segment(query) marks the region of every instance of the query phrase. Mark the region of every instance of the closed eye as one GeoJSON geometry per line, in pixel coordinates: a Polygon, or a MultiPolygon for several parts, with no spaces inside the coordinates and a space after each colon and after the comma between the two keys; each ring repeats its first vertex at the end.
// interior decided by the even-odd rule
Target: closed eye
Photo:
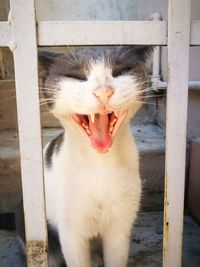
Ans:
{"type": "Polygon", "coordinates": [[[88,78],[84,75],[74,74],[66,74],[66,77],[78,80],[79,81],[86,81],[87,79],[88,78]]]}
{"type": "Polygon", "coordinates": [[[130,67],[126,67],[128,68],[120,69],[113,70],[112,76],[115,77],[117,77],[128,73],[131,69],[130,67]]]}

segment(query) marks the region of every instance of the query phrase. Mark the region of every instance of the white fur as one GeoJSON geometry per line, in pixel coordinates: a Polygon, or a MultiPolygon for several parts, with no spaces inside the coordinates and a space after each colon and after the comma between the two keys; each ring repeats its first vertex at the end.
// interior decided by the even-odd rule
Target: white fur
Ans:
{"type": "Polygon", "coordinates": [[[121,128],[110,151],[104,154],[100,154],[90,146],[74,127],[69,117],[72,112],[87,114],[93,112],[98,112],[99,103],[92,93],[97,86],[106,85],[112,86],[116,90],[109,103],[109,107],[114,110],[120,110],[129,108],[129,115],[133,115],[133,110],[137,110],[139,106],[136,102],[136,86],[133,77],[128,75],[115,78],[112,77],[110,69],[99,63],[94,66],[88,77],[88,81],[79,82],[72,79],[66,79],[60,82],[60,90],[53,113],[58,117],[66,129],[64,138],[64,142],[59,153],[55,153],[53,157],[53,166],[50,168],[45,168],[45,181],[47,212],[47,216],[50,223],[58,228],[63,254],[69,267],[91,267],[91,261],[89,251],[89,239],[100,234],[103,239],[104,261],[105,267],[126,267],[129,249],[129,241],[132,225],[136,216],[139,206],[141,190],[141,184],[139,175],[138,158],[138,152],[130,132],[127,119],[121,128]],[[131,106],[135,103],[135,107],[131,106]]]}
{"type": "Polygon", "coordinates": [[[140,86],[137,82],[137,78],[132,75],[122,75],[114,78],[112,75],[112,71],[110,67],[109,69],[102,60],[101,62],[93,63],[92,68],[88,76],[86,81],[79,81],[75,79],[69,78],[64,78],[60,81],[59,86],[59,91],[56,98],[56,103],[52,111],[55,116],[65,124],[67,115],[71,113],[86,114],[95,113],[99,113],[100,103],[93,93],[98,86],[111,86],[114,90],[114,94],[110,100],[109,105],[110,110],[124,110],[130,108],[136,112],[140,106],[140,103],[137,101],[138,93],[140,86]]]}

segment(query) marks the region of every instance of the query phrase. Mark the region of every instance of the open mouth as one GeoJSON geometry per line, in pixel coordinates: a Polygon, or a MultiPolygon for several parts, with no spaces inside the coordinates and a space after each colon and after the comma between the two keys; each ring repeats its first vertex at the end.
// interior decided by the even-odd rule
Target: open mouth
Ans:
{"type": "Polygon", "coordinates": [[[102,114],[98,113],[85,115],[79,114],[74,114],[73,113],[72,118],[81,134],[83,134],[90,142],[92,147],[98,151],[98,152],[105,153],[110,149],[113,143],[114,139],[122,124],[127,114],[127,110],[126,110],[122,112],[111,112],[102,114]]]}

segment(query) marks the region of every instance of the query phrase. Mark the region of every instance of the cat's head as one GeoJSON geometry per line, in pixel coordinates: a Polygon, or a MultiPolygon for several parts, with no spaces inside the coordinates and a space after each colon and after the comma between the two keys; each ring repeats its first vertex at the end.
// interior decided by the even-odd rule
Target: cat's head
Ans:
{"type": "Polygon", "coordinates": [[[39,53],[39,61],[43,68],[43,83],[41,88],[51,111],[61,122],[65,126],[67,122],[71,121],[80,134],[90,142],[91,146],[100,152],[107,152],[112,145],[117,134],[122,125],[130,119],[141,106],[141,98],[148,81],[145,65],[145,61],[152,51],[152,47],[144,46],[120,46],[118,47],[93,47],[78,49],[66,54],[61,54],[43,51],[39,53]]]}

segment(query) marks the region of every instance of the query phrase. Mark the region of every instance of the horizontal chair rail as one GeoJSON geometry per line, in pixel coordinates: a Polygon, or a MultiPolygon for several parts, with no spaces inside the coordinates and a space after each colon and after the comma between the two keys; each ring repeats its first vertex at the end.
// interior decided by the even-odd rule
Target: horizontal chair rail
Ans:
{"type": "MultiPolygon", "coordinates": [[[[37,23],[38,41],[38,46],[51,46],[74,45],[124,45],[133,44],[137,45],[141,44],[152,45],[167,45],[167,25],[165,21],[40,21],[37,23]]],[[[11,25],[7,22],[0,22],[0,46],[11,46],[13,45],[11,25]]],[[[200,21],[191,21],[191,30],[190,45],[195,46],[200,44],[200,21]]]]}

